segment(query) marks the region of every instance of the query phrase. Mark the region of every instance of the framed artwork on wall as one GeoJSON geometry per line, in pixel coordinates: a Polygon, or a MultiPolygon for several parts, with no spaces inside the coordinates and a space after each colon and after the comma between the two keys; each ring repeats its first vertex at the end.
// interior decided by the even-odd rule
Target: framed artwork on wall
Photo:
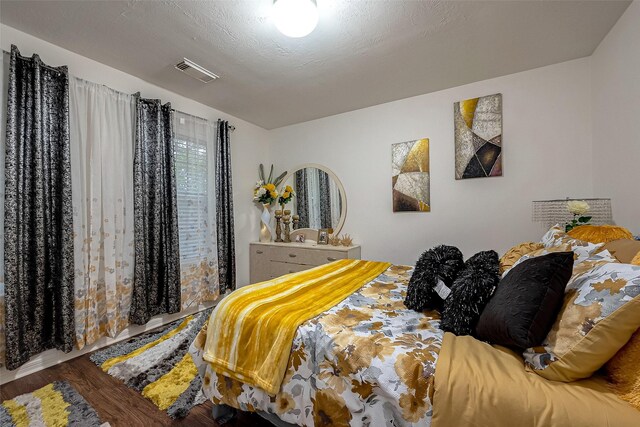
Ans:
{"type": "Polygon", "coordinates": [[[459,101],[454,104],[455,148],[455,176],[457,180],[470,178],[502,176],[503,165],[502,134],[502,94],[495,94],[487,96],[459,101]]]}
{"type": "Polygon", "coordinates": [[[392,180],[393,202],[393,212],[430,212],[430,179],[429,156],[429,139],[425,138],[412,141],[392,144],[392,180]]]}

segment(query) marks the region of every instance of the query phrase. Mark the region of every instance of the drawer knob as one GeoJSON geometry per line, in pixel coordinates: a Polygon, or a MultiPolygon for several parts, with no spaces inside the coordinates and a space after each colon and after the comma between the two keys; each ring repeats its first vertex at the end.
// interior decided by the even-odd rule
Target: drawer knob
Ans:
{"type": "Polygon", "coordinates": [[[263,251],[259,250],[257,250],[256,253],[259,254],[263,254],[263,251]]]}
{"type": "Polygon", "coordinates": [[[298,255],[291,253],[290,252],[289,257],[294,258],[298,255]]]}
{"type": "Polygon", "coordinates": [[[327,260],[331,262],[336,261],[337,259],[333,257],[327,257],[327,260]]]}

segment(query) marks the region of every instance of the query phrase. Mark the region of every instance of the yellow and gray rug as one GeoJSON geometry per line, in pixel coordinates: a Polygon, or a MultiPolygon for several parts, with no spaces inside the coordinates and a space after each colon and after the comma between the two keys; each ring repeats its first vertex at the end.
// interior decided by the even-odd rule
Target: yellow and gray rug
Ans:
{"type": "Polygon", "coordinates": [[[172,418],[181,418],[187,415],[192,408],[206,400],[201,389],[201,380],[188,349],[197,334],[209,317],[212,309],[209,309],[170,324],[159,330],[146,333],[92,354],[90,358],[106,373],[121,380],[128,386],[139,392],[172,418]]]}
{"type": "Polygon", "coordinates": [[[69,426],[78,427],[97,427],[103,425],[96,412],[78,392],[68,383],[64,381],[59,381],[47,385],[31,393],[27,393],[3,402],[0,406],[0,426],[11,426],[22,427],[30,426],[61,427],[69,426]]]}

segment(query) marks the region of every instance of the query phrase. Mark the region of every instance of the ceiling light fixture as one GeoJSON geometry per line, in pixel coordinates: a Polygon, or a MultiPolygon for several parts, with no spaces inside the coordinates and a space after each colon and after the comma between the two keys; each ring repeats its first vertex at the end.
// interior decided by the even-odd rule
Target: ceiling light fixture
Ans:
{"type": "Polygon", "coordinates": [[[314,30],[318,22],[318,14],[317,5],[315,0],[274,0],[272,8],[272,17],[275,24],[279,31],[288,37],[297,38],[306,36],[314,30]]]}

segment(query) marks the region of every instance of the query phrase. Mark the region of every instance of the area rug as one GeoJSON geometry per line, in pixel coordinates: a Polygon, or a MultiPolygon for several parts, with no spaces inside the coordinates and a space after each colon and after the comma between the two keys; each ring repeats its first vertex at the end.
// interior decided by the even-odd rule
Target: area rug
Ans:
{"type": "Polygon", "coordinates": [[[96,412],[78,392],[66,381],[58,381],[47,385],[31,393],[27,393],[5,401],[0,406],[0,425],[21,427],[32,426],[61,427],[69,426],[96,427],[103,425],[96,412]]]}
{"type": "Polygon", "coordinates": [[[203,403],[206,399],[201,390],[201,379],[187,349],[210,316],[211,308],[199,313],[174,322],[160,329],[146,333],[96,352],[89,358],[108,374],[123,381],[127,386],[134,389],[150,400],[160,409],[166,412],[172,418],[181,418],[187,415],[194,406],[203,403]]]}

